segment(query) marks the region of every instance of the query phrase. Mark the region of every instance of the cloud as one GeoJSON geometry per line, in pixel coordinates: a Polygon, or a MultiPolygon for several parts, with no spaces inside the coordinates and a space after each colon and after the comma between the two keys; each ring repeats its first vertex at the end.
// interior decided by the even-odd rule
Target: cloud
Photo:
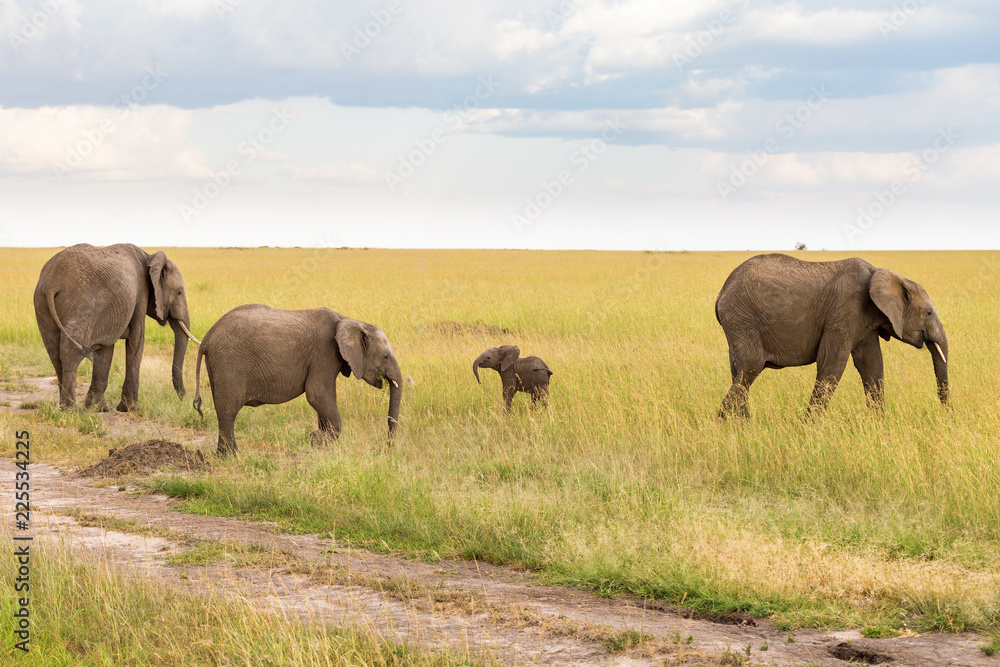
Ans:
{"type": "Polygon", "coordinates": [[[360,162],[334,162],[302,166],[290,164],[282,170],[291,180],[310,181],[315,181],[332,184],[377,184],[384,185],[385,179],[382,173],[360,162]]]}
{"type": "Polygon", "coordinates": [[[0,109],[0,173],[60,180],[135,180],[195,178],[210,175],[205,154],[188,137],[193,113],[162,105],[131,108],[86,106],[48,107],[37,109],[0,109]]]}

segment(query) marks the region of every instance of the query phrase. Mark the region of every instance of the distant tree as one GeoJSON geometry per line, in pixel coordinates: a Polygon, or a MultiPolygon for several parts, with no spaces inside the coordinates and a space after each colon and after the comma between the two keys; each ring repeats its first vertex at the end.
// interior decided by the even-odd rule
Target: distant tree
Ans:
{"type": "Polygon", "coordinates": [[[794,247],[796,251],[802,251],[807,250],[807,246],[806,244],[801,242],[797,242],[794,247]]]}

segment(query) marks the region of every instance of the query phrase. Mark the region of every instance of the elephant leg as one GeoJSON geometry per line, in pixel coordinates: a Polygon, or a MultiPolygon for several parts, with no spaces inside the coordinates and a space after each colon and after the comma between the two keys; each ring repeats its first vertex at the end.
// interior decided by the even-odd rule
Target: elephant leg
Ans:
{"type": "Polygon", "coordinates": [[[94,363],[91,384],[85,400],[85,407],[95,407],[102,412],[110,410],[104,400],[104,395],[107,388],[110,369],[114,353],[114,345],[100,347],[95,353],[105,364],[94,363]]]}
{"type": "Polygon", "coordinates": [[[852,354],[853,362],[861,377],[869,407],[878,411],[883,410],[884,400],[884,378],[883,359],[877,332],[873,332],[853,349],[852,354]]]}
{"type": "Polygon", "coordinates": [[[817,371],[816,380],[809,406],[809,414],[824,412],[832,395],[838,385],[846,366],[851,351],[845,348],[843,339],[839,336],[832,336],[828,334],[820,342],[817,358],[817,371]]]}
{"type": "Polygon", "coordinates": [[[140,318],[137,323],[133,320],[126,342],[126,366],[121,398],[117,410],[122,412],[129,411],[138,406],[139,371],[143,355],[145,328],[145,321],[140,318]]]}
{"type": "Polygon", "coordinates": [[[60,407],[74,407],[76,403],[75,391],[77,370],[84,357],[69,340],[67,337],[63,337],[61,342],[60,357],[60,373],[59,377],[60,407]]]}
{"type": "Polygon", "coordinates": [[[732,384],[723,401],[719,413],[719,418],[725,418],[731,416],[750,418],[748,403],[749,388],[764,369],[764,357],[762,349],[754,349],[748,354],[741,353],[731,346],[730,351],[730,361],[732,384]]]}
{"type": "Polygon", "coordinates": [[[513,385],[503,386],[503,397],[506,409],[510,412],[512,409],[512,401],[515,394],[516,390],[513,385]]]}
{"type": "Polygon", "coordinates": [[[58,384],[61,389],[62,383],[62,366],[60,346],[60,335],[57,333],[54,335],[43,336],[43,342],[54,368],[58,384]]]}
{"type": "Polygon", "coordinates": [[[310,441],[315,446],[321,446],[329,441],[338,439],[342,428],[341,419],[337,405],[335,384],[330,390],[330,384],[313,380],[307,377],[306,386],[306,398],[310,405],[316,410],[318,417],[318,430],[310,433],[310,441]]]}
{"type": "Polygon", "coordinates": [[[219,456],[224,457],[236,453],[238,449],[236,443],[234,430],[235,420],[238,413],[242,406],[237,407],[216,403],[216,409],[219,431],[218,435],[217,452],[219,456]]]}
{"type": "Polygon", "coordinates": [[[541,402],[544,407],[547,407],[547,388],[543,386],[533,386],[530,392],[532,401],[530,407],[535,408],[537,403],[541,402]]]}

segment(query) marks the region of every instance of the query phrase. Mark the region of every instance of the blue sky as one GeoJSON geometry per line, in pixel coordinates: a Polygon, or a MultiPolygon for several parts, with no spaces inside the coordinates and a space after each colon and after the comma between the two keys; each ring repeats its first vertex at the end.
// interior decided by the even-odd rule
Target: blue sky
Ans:
{"type": "Polygon", "coordinates": [[[0,245],[134,242],[144,245],[264,245],[657,249],[789,249],[797,242],[828,249],[1000,247],[1000,7],[993,0],[825,2],[602,0],[444,2],[440,0],[384,0],[343,3],[259,0],[0,0],[0,245]]]}

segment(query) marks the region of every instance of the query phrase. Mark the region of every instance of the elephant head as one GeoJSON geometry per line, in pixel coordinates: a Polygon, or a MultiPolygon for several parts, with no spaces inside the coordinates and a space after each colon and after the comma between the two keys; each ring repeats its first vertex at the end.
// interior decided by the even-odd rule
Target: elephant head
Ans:
{"type": "Polygon", "coordinates": [[[876,306],[888,319],[892,330],[884,332],[919,349],[927,343],[931,355],[937,383],[939,398],[943,404],[948,402],[948,372],[947,368],[948,344],[943,325],[927,292],[922,286],[889,269],[877,268],[873,274],[870,282],[869,293],[876,306]]]}
{"type": "Polygon", "coordinates": [[[494,369],[500,372],[505,372],[510,369],[519,356],[520,352],[518,347],[514,345],[507,345],[491,348],[485,351],[474,360],[472,369],[477,380],[480,384],[481,382],[478,372],[479,367],[494,369]]]}
{"type": "Polygon", "coordinates": [[[190,332],[190,318],[182,276],[177,267],[161,250],[148,257],[147,268],[151,286],[146,314],[155,320],[162,326],[169,322],[174,333],[174,343],[172,367],[172,379],[175,390],[181,398],[185,395],[183,380],[183,366],[188,340],[199,343],[190,332]]]}
{"type": "Polygon", "coordinates": [[[390,399],[388,413],[389,440],[392,441],[398,421],[402,389],[402,376],[392,348],[383,331],[373,325],[355,320],[344,318],[337,323],[335,338],[339,352],[350,369],[342,368],[342,373],[346,376],[352,374],[380,390],[385,379],[390,383],[390,399]]]}

